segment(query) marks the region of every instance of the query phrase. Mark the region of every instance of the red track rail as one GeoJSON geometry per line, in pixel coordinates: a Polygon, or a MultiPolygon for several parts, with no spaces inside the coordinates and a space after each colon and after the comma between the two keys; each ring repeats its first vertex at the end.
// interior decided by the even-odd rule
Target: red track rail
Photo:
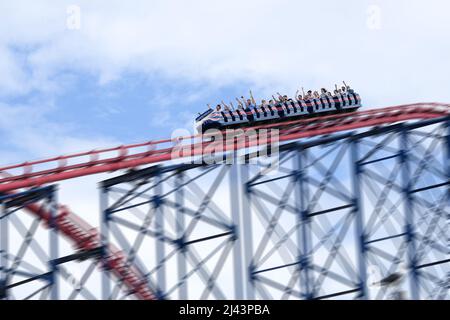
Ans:
{"type": "MultiPolygon", "coordinates": [[[[190,141],[189,144],[181,146],[169,139],[91,151],[13,165],[0,168],[0,173],[9,173],[8,177],[0,178],[0,193],[27,187],[31,187],[59,181],[98,173],[107,172],[167,161],[177,158],[202,155],[205,148],[213,142],[202,141],[199,135],[187,137],[183,137],[183,141],[190,141]]],[[[419,103],[351,113],[345,113],[326,116],[258,126],[246,129],[264,129],[276,128],[280,129],[279,138],[281,142],[343,131],[390,124],[403,121],[436,118],[450,115],[450,105],[435,103],[419,103]]],[[[258,140],[242,143],[236,143],[232,141],[224,141],[224,151],[228,151],[257,145],[258,140]]],[[[270,139],[266,142],[271,143],[270,139]]]]}

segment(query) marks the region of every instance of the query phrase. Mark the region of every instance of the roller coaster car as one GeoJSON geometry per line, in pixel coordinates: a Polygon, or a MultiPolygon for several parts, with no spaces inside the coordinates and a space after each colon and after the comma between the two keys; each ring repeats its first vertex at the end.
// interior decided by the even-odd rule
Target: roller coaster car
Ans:
{"type": "Polygon", "coordinates": [[[238,109],[232,111],[224,110],[216,111],[209,109],[198,116],[195,120],[195,124],[198,132],[203,133],[209,129],[217,129],[221,130],[230,128],[249,127],[256,125],[279,122],[290,120],[313,117],[319,115],[335,114],[345,112],[352,112],[361,107],[361,100],[359,94],[352,91],[346,94],[340,94],[336,96],[305,100],[299,102],[292,100],[272,106],[257,106],[256,108],[238,109]]]}

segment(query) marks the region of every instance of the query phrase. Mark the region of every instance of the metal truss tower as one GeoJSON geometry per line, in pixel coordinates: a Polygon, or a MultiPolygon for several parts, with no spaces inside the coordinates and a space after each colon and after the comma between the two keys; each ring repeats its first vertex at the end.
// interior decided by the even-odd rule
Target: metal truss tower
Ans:
{"type": "MultiPolygon", "coordinates": [[[[258,153],[234,154],[235,159],[244,159],[245,164],[172,163],[137,169],[139,163],[123,154],[116,160],[90,160],[89,164],[73,165],[36,173],[28,170],[3,179],[12,189],[4,185],[0,195],[0,299],[129,299],[399,299],[449,299],[450,273],[450,120],[448,116],[428,118],[407,123],[395,118],[391,124],[377,124],[378,114],[370,110],[352,120],[351,129],[328,133],[329,126],[320,122],[317,135],[305,135],[297,129],[294,142],[284,142],[269,160],[260,158],[258,153]],[[57,187],[41,183],[123,167],[122,161],[133,161],[125,168],[135,167],[125,174],[100,182],[100,233],[57,203],[57,187]],[[369,127],[363,128],[357,123],[371,115],[369,127]],[[71,240],[72,248],[65,242],[63,238],[71,240]],[[85,172],[73,173],[81,167],[85,172]],[[397,280],[388,283],[383,278],[397,280]]],[[[346,125],[347,117],[338,119],[339,125],[346,125]]],[[[153,156],[151,149],[141,157],[153,156]]],[[[293,135],[287,127],[284,136],[293,135]]],[[[389,109],[393,117],[397,111],[389,109]]]]}
{"type": "Polygon", "coordinates": [[[1,262],[0,275],[0,299],[29,299],[37,296],[43,299],[49,298],[54,299],[58,298],[56,270],[57,266],[54,262],[57,257],[58,245],[58,239],[54,223],[56,215],[56,193],[53,185],[45,188],[35,189],[18,194],[0,196],[0,205],[1,209],[0,218],[0,247],[1,251],[0,258],[1,262]],[[38,216],[26,219],[21,211],[26,205],[33,204],[41,204],[43,208],[48,208],[47,212],[51,214],[47,230],[39,228],[41,218],[38,216]]]}
{"type": "Polygon", "coordinates": [[[99,277],[95,275],[94,270],[104,253],[101,247],[88,247],[93,239],[91,235],[83,238],[84,234],[81,230],[68,223],[67,213],[57,203],[57,188],[53,185],[34,189],[22,192],[0,196],[1,213],[0,218],[0,255],[1,259],[0,278],[0,299],[14,300],[19,299],[39,299],[44,300],[71,299],[97,299],[102,291],[95,288],[99,286],[99,277]],[[62,237],[67,231],[72,231],[80,235],[80,239],[84,244],[80,244],[81,250],[75,246],[76,252],[62,237]]]}
{"type": "MultiPolygon", "coordinates": [[[[277,167],[254,164],[236,165],[179,164],[135,170],[101,183],[102,237],[105,242],[119,246],[124,250],[127,262],[138,267],[145,276],[151,289],[162,299],[390,299],[394,289],[379,284],[380,279],[397,273],[400,281],[395,290],[403,290],[407,299],[448,299],[450,270],[449,248],[450,180],[450,122],[447,118],[377,127],[365,132],[350,132],[303,140],[280,146],[279,161],[277,167]]],[[[116,298],[122,283],[112,282],[106,273],[103,282],[104,298],[116,298]]]]}

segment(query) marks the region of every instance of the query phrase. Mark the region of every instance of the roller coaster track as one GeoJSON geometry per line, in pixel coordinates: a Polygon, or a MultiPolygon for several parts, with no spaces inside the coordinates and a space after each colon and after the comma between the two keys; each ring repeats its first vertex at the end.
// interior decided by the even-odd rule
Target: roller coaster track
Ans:
{"type": "MultiPolygon", "coordinates": [[[[0,192],[5,192],[22,188],[38,186],[58,181],[100,173],[108,172],[172,160],[172,159],[203,154],[205,147],[214,142],[208,141],[202,141],[198,135],[197,136],[183,137],[183,141],[190,140],[194,142],[183,146],[176,145],[177,141],[169,139],[122,146],[100,150],[96,150],[8,166],[0,168],[0,173],[7,173],[10,175],[0,179],[0,192]]],[[[435,103],[420,103],[351,113],[343,113],[326,116],[258,126],[245,129],[246,130],[279,128],[279,141],[281,142],[351,130],[391,124],[402,121],[437,118],[448,116],[450,112],[450,105],[435,103]]],[[[224,145],[223,151],[230,151],[259,144],[256,138],[253,142],[235,143],[235,139],[229,139],[233,141],[223,141],[224,145]]],[[[270,138],[266,142],[271,143],[270,138]]]]}
{"type": "MultiPolygon", "coordinates": [[[[0,168],[0,193],[10,194],[23,188],[34,187],[63,180],[105,172],[133,168],[138,166],[167,161],[177,158],[198,155],[202,155],[204,148],[215,142],[202,140],[198,135],[186,137],[182,140],[192,142],[181,146],[171,139],[153,141],[79,153],[7,166],[0,168]],[[179,150],[174,153],[175,147],[179,150]]],[[[440,118],[450,116],[450,105],[437,103],[420,103],[349,113],[344,113],[280,123],[267,124],[244,129],[244,132],[253,129],[279,129],[279,141],[283,142],[344,131],[360,129],[386,125],[412,120],[419,120],[440,118]]],[[[105,257],[97,262],[109,268],[114,275],[139,299],[155,299],[154,294],[149,288],[143,275],[136,267],[129,267],[121,251],[114,247],[109,246],[105,257]]],[[[73,242],[78,249],[87,250],[100,247],[101,243],[99,232],[77,216],[69,211],[67,207],[60,205],[56,219],[57,228],[62,234],[73,242]]],[[[233,137],[232,141],[223,140],[224,151],[229,151],[255,145],[258,141],[245,141],[238,144],[233,137]]],[[[26,206],[27,210],[49,223],[50,219],[50,213],[42,209],[39,205],[34,204],[26,206]]]]}

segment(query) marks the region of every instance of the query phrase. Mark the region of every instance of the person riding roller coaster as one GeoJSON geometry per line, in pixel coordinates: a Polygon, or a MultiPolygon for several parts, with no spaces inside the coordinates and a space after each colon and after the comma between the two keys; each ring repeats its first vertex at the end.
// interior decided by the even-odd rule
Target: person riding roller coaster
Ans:
{"type": "Polygon", "coordinates": [[[199,115],[195,120],[198,132],[203,133],[209,129],[220,129],[218,130],[247,126],[252,126],[272,122],[279,122],[301,118],[305,118],[329,114],[345,112],[352,112],[361,107],[361,100],[359,95],[343,81],[344,86],[340,88],[336,85],[333,93],[324,88],[320,88],[320,92],[309,90],[305,93],[304,88],[302,88],[302,94],[297,90],[293,99],[281,94],[277,91],[278,99],[272,94],[272,99],[268,102],[263,98],[260,104],[256,103],[252,91],[249,92],[251,98],[247,99],[242,96],[236,99],[238,105],[235,109],[231,101],[229,106],[222,101],[216,107],[214,111],[208,103],[208,110],[199,115]]]}

